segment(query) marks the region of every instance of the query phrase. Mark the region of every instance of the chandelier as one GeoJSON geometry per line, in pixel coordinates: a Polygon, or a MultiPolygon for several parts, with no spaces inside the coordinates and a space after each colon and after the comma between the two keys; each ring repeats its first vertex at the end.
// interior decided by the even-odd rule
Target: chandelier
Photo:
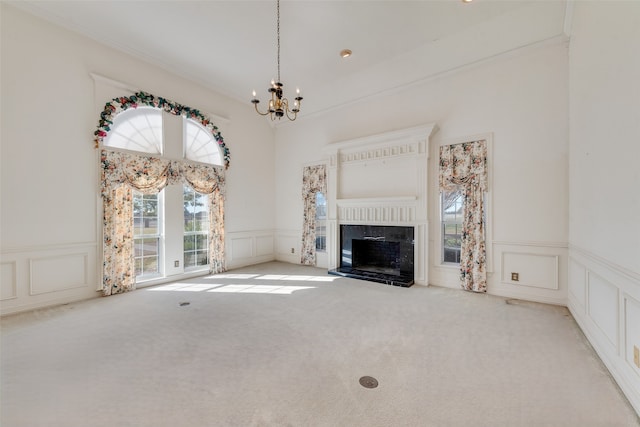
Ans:
{"type": "Polygon", "coordinates": [[[279,0],[277,0],[277,80],[272,80],[268,91],[271,95],[267,112],[262,112],[257,108],[260,101],[256,96],[255,89],[253,92],[253,98],[251,101],[254,105],[257,113],[263,116],[269,115],[271,120],[280,119],[286,115],[289,120],[294,121],[300,109],[302,98],[299,89],[296,89],[296,96],[291,107],[287,98],[283,97],[283,84],[280,80],[280,11],[279,0]]]}

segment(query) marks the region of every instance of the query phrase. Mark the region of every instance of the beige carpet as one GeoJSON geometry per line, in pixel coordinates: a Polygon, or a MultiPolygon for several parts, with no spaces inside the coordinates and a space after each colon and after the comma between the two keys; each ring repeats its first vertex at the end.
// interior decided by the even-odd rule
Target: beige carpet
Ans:
{"type": "Polygon", "coordinates": [[[1,389],[2,427],[62,426],[494,426],[640,426],[638,418],[592,350],[566,309],[435,287],[402,288],[330,276],[320,269],[271,262],[233,271],[226,274],[139,290],[135,292],[2,318],[1,389]],[[374,376],[380,385],[372,390],[359,385],[360,376],[374,376]]]}

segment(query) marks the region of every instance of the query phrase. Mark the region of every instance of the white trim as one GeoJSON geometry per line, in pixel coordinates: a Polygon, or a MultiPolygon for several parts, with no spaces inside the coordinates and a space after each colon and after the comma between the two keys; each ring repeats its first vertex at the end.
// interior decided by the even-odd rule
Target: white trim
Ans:
{"type": "Polygon", "coordinates": [[[5,254],[25,252],[36,252],[56,250],[73,249],[89,247],[95,247],[99,244],[96,242],[73,242],[75,243],[56,244],[44,245],[15,247],[3,248],[0,253],[4,255],[5,254]]]}
{"type": "MultiPolygon", "coordinates": [[[[96,73],[90,72],[88,73],[95,82],[99,82],[104,83],[115,88],[121,89],[125,91],[130,92],[130,94],[134,94],[140,90],[135,88],[131,85],[117,80],[112,79],[96,73]]],[[[111,101],[110,99],[105,102],[111,101]]]]}
{"type": "Polygon", "coordinates": [[[387,197],[365,198],[354,198],[336,199],[337,205],[362,204],[376,203],[380,203],[391,204],[399,202],[414,202],[417,200],[417,196],[400,196],[396,197],[387,197]]]}
{"type": "Polygon", "coordinates": [[[521,246],[540,247],[555,248],[559,248],[568,249],[568,242],[559,242],[525,241],[493,241],[492,244],[494,245],[509,246],[521,246]]]}
{"type": "Polygon", "coordinates": [[[136,282],[135,286],[135,290],[142,289],[163,284],[183,280],[209,275],[208,265],[205,270],[194,271],[176,275],[153,278],[140,282],[136,282]]]}
{"type": "Polygon", "coordinates": [[[57,255],[34,257],[28,258],[28,266],[29,276],[28,280],[29,286],[29,296],[33,296],[58,292],[80,288],[87,287],[89,286],[89,282],[88,278],[89,274],[88,270],[89,262],[89,252],[77,252],[75,253],[61,254],[57,255]],[[36,292],[34,289],[34,266],[37,261],[52,260],[58,260],[72,257],[82,257],[83,267],[83,277],[84,283],[71,284],[64,287],[50,290],[36,292]]]}
{"type": "Polygon", "coordinates": [[[391,145],[396,141],[407,139],[416,139],[420,141],[428,142],[432,134],[436,133],[438,129],[437,123],[432,123],[424,125],[371,135],[363,137],[342,141],[332,143],[325,146],[324,151],[333,152],[337,150],[344,151],[344,150],[365,148],[366,149],[376,148],[380,145],[384,146],[391,145]]]}
{"type": "MultiPolygon", "coordinates": [[[[143,90],[136,88],[131,84],[119,81],[93,72],[89,72],[90,77],[96,82],[100,82],[109,85],[114,88],[121,89],[128,92],[132,95],[143,90]]],[[[220,128],[219,124],[228,125],[231,121],[230,119],[216,114],[204,111],[201,109],[197,109],[202,113],[209,118],[215,123],[212,123],[220,128]]],[[[105,100],[105,104],[111,101],[111,100],[105,100]]],[[[96,100],[98,102],[102,102],[97,100],[96,100]]],[[[104,106],[104,104],[100,105],[104,106]]]]}
{"type": "Polygon", "coordinates": [[[616,272],[625,276],[630,279],[640,283],[640,273],[635,272],[617,264],[610,261],[590,251],[572,244],[569,244],[569,249],[578,253],[584,256],[592,261],[594,261],[616,272]]]}
{"type": "Polygon", "coordinates": [[[12,260],[10,261],[1,261],[0,266],[4,265],[8,265],[11,269],[11,282],[12,296],[5,297],[3,298],[0,294],[0,301],[4,301],[16,299],[18,298],[17,281],[17,260],[12,260]]]}
{"type": "MultiPolygon", "coordinates": [[[[323,108],[298,117],[298,120],[308,118],[313,118],[341,108],[356,105],[369,100],[373,100],[399,92],[408,90],[418,86],[426,84],[436,80],[448,77],[458,73],[473,69],[493,61],[512,58],[517,55],[524,54],[537,49],[566,43],[569,39],[566,34],[559,34],[543,40],[534,42],[486,57],[473,62],[467,63],[439,72],[434,73],[407,83],[403,83],[390,88],[381,90],[377,92],[323,108]]],[[[289,122],[285,121],[274,124],[276,128],[289,122]]]]}
{"type": "Polygon", "coordinates": [[[529,252],[501,251],[501,257],[500,282],[505,284],[523,286],[532,287],[542,289],[559,290],[559,255],[555,254],[545,254],[529,252]],[[524,281],[514,281],[507,278],[504,268],[505,262],[505,255],[524,255],[534,257],[552,258],[554,265],[553,287],[545,286],[541,284],[528,283],[524,281]]]}

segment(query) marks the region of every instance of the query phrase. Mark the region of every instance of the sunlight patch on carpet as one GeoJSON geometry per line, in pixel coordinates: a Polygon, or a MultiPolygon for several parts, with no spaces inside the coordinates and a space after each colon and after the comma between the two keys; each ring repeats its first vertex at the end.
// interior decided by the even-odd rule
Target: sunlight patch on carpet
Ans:
{"type": "Polygon", "coordinates": [[[295,291],[309,289],[315,289],[315,287],[299,286],[282,286],[260,285],[227,285],[206,291],[209,292],[234,293],[257,293],[280,294],[291,294],[295,291]]]}
{"type": "Polygon", "coordinates": [[[263,275],[255,278],[258,280],[275,280],[298,281],[306,281],[327,282],[331,282],[337,279],[337,277],[325,276],[315,276],[293,275],[263,275]]]}
{"type": "Polygon", "coordinates": [[[310,289],[316,289],[316,287],[310,286],[255,285],[251,284],[230,284],[192,283],[172,283],[174,284],[163,285],[145,290],[150,291],[199,292],[237,293],[251,293],[274,294],[284,294],[289,295],[296,291],[310,289]]]}

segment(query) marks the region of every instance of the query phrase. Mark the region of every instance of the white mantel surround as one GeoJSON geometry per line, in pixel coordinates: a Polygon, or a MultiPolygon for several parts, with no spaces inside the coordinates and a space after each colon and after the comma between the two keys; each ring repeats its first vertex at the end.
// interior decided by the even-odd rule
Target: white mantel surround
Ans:
{"type": "Polygon", "coordinates": [[[433,123],[420,126],[329,144],[324,149],[328,156],[327,233],[328,268],[332,270],[340,266],[339,239],[339,226],[345,224],[399,226],[414,226],[414,279],[416,284],[428,285],[428,232],[427,205],[429,140],[432,134],[437,131],[437,125],[433,123]]]}

